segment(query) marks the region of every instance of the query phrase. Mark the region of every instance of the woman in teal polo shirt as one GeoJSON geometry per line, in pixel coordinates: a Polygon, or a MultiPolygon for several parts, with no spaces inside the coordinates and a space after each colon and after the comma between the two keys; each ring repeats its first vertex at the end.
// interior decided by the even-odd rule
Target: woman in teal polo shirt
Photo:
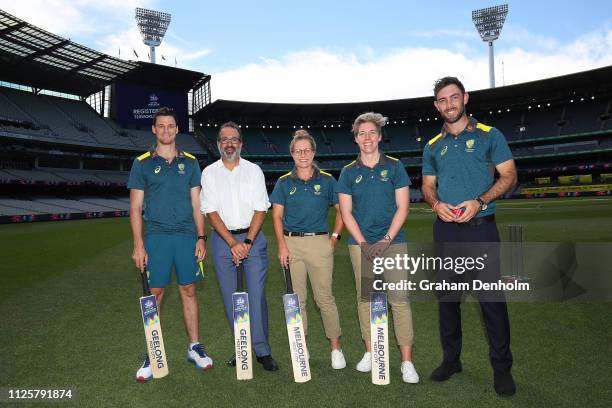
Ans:
{"type": "Polygon", "coordinates": [[[341,331],[335,299],[332,293],[333,253],[339,239],[343,224],[339,210],[336,189],[336,181],[331,174],[321,171],[313,162],[316,151],[316,144],[312,136],[305,130],[298,130],[290,143],[289,148],[295,163],[294,169],[278,179],[270,198],[273,205],[273,215],[274,229],[278,244],[278,259],[284,267],[290,266],[293,288],[299,297],[305,333],[307,330],[306,300],[307,296],[307,278],[309,278],[316,303],[320,310],[326,335],[331,345],[331,364],[334,369],[345,368],[346,362],[340,347],[340,339],[341,331]],[[332,235],[328,235],[328,210],[330,206],[336,207],[336,219],[332,235]]]}
{"type": "MultiPolygon", "coordinates": [[[[378,113],[368,112],[357,117],[353,125],[353,133],[360,152],[357,159],[343,168],[338,184],[339,201],[342,217],[351,236],[348,243],[351,261],[355,275],[359,318],[362,337],[366,351],[361,361],[357,364],[356,370],[369,373],[372,369],[372,360],[370,336],[370,306],[368,293],[362,293],[362,260],[365,260],[364,266],[370,273],[374,258],[393,258],[407,254],[407,243],[402,228],[408,214],[409,206],[409,190],[410,180],[402,163],[397,159],[385,155],[379,151],[378,145],[382,138],[382,128],[387,122],[387,118],[378,113]]],[[[402,360],[401,369],[403,381],[409,383],[418,383],[419,378],[412,361],[413,330],[411,309],[405,291],[388,291],[388,297],[392,310],[395,333],[402,360]]],[[[407,272],[396,266],[384,272],[385,282],[399,282],[407,277],[407,272]]]]}

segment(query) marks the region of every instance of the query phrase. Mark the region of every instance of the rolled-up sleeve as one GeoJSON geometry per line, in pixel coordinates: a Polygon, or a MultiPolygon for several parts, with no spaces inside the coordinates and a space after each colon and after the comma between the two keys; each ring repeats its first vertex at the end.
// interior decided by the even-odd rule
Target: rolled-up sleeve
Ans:
{"type": "Polygon", "coordinates": [[[214,188],[213,168],[206,168],[202,171],[201,180],[201,184],[202,188],[200,194],[200,200],[201,206],[200,210],[202,214],[205,214],[213,212],[219,211],[218,205],[215,199],[216,196],[214,188]]]}
{"type": "Polygon", "coordinates": [[[269,198],[266,187],[265,179],[262,169],[256,166],[256,175],[254,187],[253,208],[256,211],[267,211],[270,206],[269,198]]]}

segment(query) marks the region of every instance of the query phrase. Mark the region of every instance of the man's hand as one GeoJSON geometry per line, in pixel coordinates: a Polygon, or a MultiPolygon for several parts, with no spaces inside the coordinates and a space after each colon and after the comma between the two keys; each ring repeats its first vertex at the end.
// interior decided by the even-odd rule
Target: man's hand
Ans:
{"type": "Polygon", "coordinates": [[[447,203],[439,201],[434,207],[433,210],[443,222],[455,222],[455,216],[452,210],[460,207],[454,207],[447,203]]]}
{"type": "Polygon", "coordinates": [[[386,249],[390,246],[391,242],[392,241],[383,239],[375,243],[370,246],[370,256],[373,261],[376,258],[382,257],[386,249]]]}
{"type": "Polygon", "coordinates": [[[195,250],[195,254],[194,254],[197,259],[197,262],[200,262],[204,260],[206,253],[206,245],[203,239],[198,239],[196,242],[195,250]]]}
{"type": "Polygon", "coordinates": [[[477,200],[473,199],[462,202],[455,207],[456,209],[463,208],[465,209],[463,213],[458,217],[454,220],[458,223],[464,223],[470,221],[480,210],[480,204],[477,200]]]}
{"type": "Polygon", "coordinates": [[[290,263],[293,259],[286,245],[282,246],[279,245],[278,254],[278,258],[281,264],[284,268],[288,268],[290,263]]]}
{"type": "Polygon", "coordinates": [[[232,254],[232,258],[235,264],[238,264],[239,261],[247,257],[250,249],[251,248],[247,248],[247,246],[244,242],[234,241],[230,246],[230,250],[232,254]]]}
{"type": "Polygon", "coordinates": [[[248,244],[244,243],[246,252],[245,258],[248,257],[253,246],[252,244],[248,244]]]}
{"type": "Polygon", "coordinates": [[[148,262],[148,255],[143,245],[137,245],[139,246],[135,246],[133,251],[132,258],[134,261],[137,268],[142,272],[144,272],[145,267],[148,262]]]}

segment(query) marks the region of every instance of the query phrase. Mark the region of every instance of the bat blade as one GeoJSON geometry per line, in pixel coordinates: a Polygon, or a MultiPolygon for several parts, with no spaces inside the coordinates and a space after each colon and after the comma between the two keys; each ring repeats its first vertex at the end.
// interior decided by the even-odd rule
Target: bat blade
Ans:
{"type": "Polygon", "coordinates": [[[287,328],[294,378],[295,383],[303,383],[311,380],[311,373],[308,359],[306,355],[306,345],[303,325],[298,295],[294,293],[283,295],[283,301],[287,328]]]}
{"type": "Polygon", "coordinates": [[[253,365],[250,327],[249,304],[248,293],[244,292],[236,292],[232,294],[234,325],[235,348],[236,360],[236,374],[238,380],[248,380],[253,378],[253,365]]]}
{"type": "Polygon", "coordinates": [[[388,329],[388,318],[387,295],[385,292],[372,292],[370,295],[370,336],[372,351],[372,362],[371,379],[373,384],[380,385],[386,385],[390,383],[389,360],[388,329]]]}
{"type": "Polygon", "coordinates": [[[168,374],[167,356],[165,351],[162,332],[156,299],[154,295],[149,295],[140,297],[140,304],[148,353],[152,372],[154,378],[162,378],[168,374]]]}

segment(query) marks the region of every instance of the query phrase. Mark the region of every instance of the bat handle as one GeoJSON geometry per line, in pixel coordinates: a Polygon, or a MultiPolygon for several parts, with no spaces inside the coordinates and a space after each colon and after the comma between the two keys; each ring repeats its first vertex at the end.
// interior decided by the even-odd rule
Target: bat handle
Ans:
{"type": "Polygon", "coordinates": [[[146,265],[145,267],[145,271],[140,272],[142,285],[143,291],[143,295],[146,296],[151,295],[150,288],[149,289],[148,279],[146,273],[146,265]]]}
{"type": "Polygon", "coordinates": [[[292,285],[291,275],[290,271],[290,267],[288,265],[286,268],[283,266],[287,291],[288,294],[290,294],[294,293],[292,285]]]}
{"type": "Polygon", "coordinates": [[[244,267],[242,261],[243,260],[240,260],[236,268],[237,268],[237,292],[244,292],[244,267]]]}

